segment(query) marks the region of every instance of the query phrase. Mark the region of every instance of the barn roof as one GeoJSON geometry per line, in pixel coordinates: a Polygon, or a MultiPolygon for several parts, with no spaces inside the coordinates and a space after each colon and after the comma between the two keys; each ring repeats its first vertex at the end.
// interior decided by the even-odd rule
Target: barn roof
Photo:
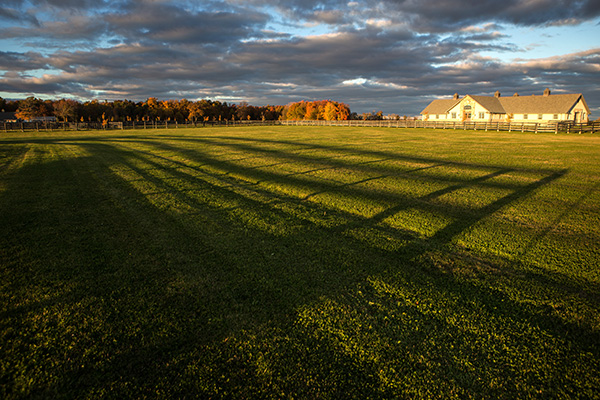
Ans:
{"type": "Polygon", "coordinates": [[[493,113],[503,114],[506,113],[504,108],[499,98],[495,97],[485,96],[469,96],[474,100],[490,112],[493,113]]]}
{"type": "Polygon", "coordinates": [[[444,114],[452,108],[462,100],[459,99],[438,99],[432,101],[420,114],[444,114]]]}
{"type": "MultiPolygon", "coordinates": [[[[582,99],[587,113],[591,114],[582,94],[551,94],[547,89],[547,94],[540,96],[533,95],[529,96],[517,96],[507,97],[493,96],[480,96],[466,95],[468,96],[490,112],[497,114],[565,114],[571,112],[572,108],[582,99]]],[[[454,98],[455,99],[441,99],[433,100],[420,114],[445,114],[463,100],[454,98]]]]}
{"type": "MultiPolygon", "coordinates": [[[[499,100],[503,107],[506,113],[540,114],[550,114],[554,113],[559,114],[570,112],[582,96],[582,94],[557,94],[559,95],[537,96],[523,96],[500,98],[499,100]]],[[[589,110],[586,103],[586,112],[589,113],[589,110]]]]}

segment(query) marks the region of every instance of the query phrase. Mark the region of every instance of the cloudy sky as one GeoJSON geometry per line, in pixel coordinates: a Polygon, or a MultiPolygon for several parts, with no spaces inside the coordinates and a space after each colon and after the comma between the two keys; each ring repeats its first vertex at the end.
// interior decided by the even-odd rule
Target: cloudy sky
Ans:
{"type": "Polygon", "coordinates": [[[327,99],[345,102],[356,112],[378,112],[417,115],[431,99],[459,94],[491,95],[497,90],[510,97],[515,91],[522,95],[541,94],[547,86],[555,93],[584,93],[594,119],[600,117],[600,1],[596,0],[298,0],[217,0],[212,1],[136,0],[1,0],[0,5],[0,97],[15,99],[32,95],[43,98],[108,99],[144,100],[152,96],[162,99],[210,99],[238,103],[244,101],[254,105],[286,104],[292,101],[327,99]]]}

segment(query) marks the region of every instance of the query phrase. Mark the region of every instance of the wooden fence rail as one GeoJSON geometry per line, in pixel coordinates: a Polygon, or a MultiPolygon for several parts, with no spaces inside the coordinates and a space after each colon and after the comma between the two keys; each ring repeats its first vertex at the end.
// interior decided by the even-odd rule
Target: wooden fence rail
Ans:
{"type": "Polygon", "coordinates": [[[596,133],[600,131],[600,122],[595,122],[583,124],[577,124],[570,122],[544,123],[500,122],[461,122],[445,121],[395,120],[366,121],[360,120],[338,121],[312,121],[301,120],[297,121],[279,121],[283,125],[351,126],[366,127],[414,128],[443,129],[453,129],[483,131],[533,132],[549,132],[556,133],[560,132],[573,133],[596,133]]]}
{"type": "Polygon", "coordinates": [[[172,121],[149,121],[109,122],[105,123],[97,122],[79,122],[75,123],[53,122],[3,122],[0,127],[4,132],[25,131],[86,130],[115,130],[138,129],[171,129],[212,126],[232,127],[241,126],[270,126],[274,125],[295,126],[333,126],[366,127],[411,128],[417,128],[486,131],[529,132],[574,133],[596,133],[600,131],[600,122],[594,122],[583,124],[576,124],[572,122],[543,123],[501,122],[469,122],[404,120],[387,120],[371,121],[357,120],[335,121],[307,120],[255,121],[207,121],[195,122],[187,121],[183,123],[172,121]]]}

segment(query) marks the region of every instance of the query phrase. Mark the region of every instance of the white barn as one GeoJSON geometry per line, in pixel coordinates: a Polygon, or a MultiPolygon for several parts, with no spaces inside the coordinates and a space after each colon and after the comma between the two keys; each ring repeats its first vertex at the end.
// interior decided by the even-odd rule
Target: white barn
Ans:
{"type": "Polygon", "coordinates": [[[582,94],[567,94],[551,95],[550,89],[545,89],[543,96],[520,96],[516,93],[511,97],[502,97],[498,91],[494,96],[481,96],[467,95],[460,99],[457,93],[452,99],[442,99],[434,100],[421,112],[423,120],[436,121],[450,121],[499,122],[503,121],[518,122],[548,122],[571,121],[578,123],[585,123],[589,121],[590,111],[582,94]]]}

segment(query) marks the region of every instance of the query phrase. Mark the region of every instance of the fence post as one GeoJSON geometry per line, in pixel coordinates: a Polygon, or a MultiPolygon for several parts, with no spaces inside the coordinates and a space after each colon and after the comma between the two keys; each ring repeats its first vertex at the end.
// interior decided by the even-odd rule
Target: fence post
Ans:
{"type": "Polygon", "coordinates": [[[580,123],[579,135],[580,134],[582,134],[583,123],[580,123]]]}
{"type": "Polygon", "coordinates": [[[555,134],[559,133],[558,132],[558,123],[555,123],[555,134]]]}

